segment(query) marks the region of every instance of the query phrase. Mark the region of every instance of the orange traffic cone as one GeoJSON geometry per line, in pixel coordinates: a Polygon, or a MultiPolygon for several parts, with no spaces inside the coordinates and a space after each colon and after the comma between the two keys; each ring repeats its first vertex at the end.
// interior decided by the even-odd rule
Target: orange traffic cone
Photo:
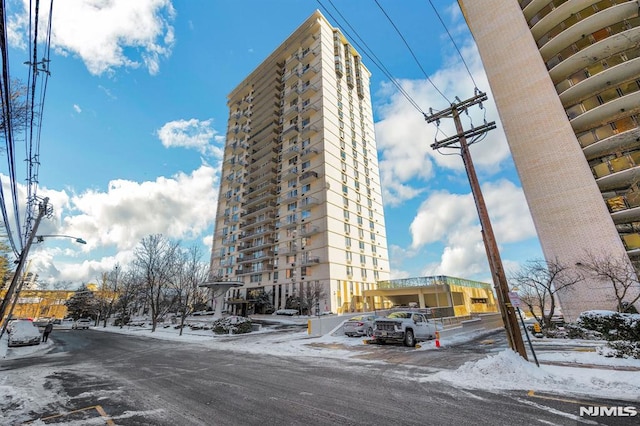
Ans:
{"type": "Polygon", "coordinates": [[[440,348],[441,347],[439,338],[440,336],[438,331],[436,331],[436,333],[435,344],[436,348],[440,348]]]}

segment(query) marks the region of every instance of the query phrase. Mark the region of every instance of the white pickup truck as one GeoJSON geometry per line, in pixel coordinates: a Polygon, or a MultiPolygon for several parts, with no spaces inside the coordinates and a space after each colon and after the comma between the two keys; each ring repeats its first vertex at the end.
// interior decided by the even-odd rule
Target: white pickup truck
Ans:
{"type": "Polygon", "coordinates": [[[441,325],[429,320],[425,314],[417,312],[405,311],[391,312],[387,317],[376,319],[374,323],[373,339],[375,343],[398,342],[410,347],[414,347],[417,342],[433,339],[436,337],[436,332],[442,329],[441,325]]]}

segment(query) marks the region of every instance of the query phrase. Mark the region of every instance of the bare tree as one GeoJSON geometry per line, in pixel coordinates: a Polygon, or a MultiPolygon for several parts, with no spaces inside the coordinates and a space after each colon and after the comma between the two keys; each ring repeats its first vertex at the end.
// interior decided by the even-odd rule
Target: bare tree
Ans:
{"type": "Polygon", "coordinates": [[[174,277],[173,287],[176,297],[177,310],[180,314],[180,334],[181,336],[186,316],[193,311],[193,306],[197,306],[206,302],[207,292],[199,286],[207,280],[208,274],[208,264],[201,262],[202,254],[201,248],[197,245],[193,245],[185,252],[181,252],[177,259],[177,273],[174,277]]]}
{"type": "Polygon", "coordinates": [[[608,282],[613,288],[617,303],[616,308],[618,312],[633,312],[635,309],[634,304],[640,300],[640,282],[637,270],[626,255],[616,256],[609,253],[598,255],[587,251],[584,257],[577,265],[586,273],[592,276],[608,282]]]}
{"type": "MultiPolygon", "coordinates": [[[[9,254],[11,253],[11,249],[3,237],[0,237],[0,289],[4,288],[7,282],[8,283],[13,272],[13,263],[9,259],[9,254]]],[[[0,227],[3,233],[6,232],[3,226],[0,227]]]]}
{"type": "Polygon", "coordinates": [[[117,292],[118,298],[115,303],[114,309],[119,312],[120,318],[120,328],[122,328],[126,320],[130,315],[131,306],[134,302],[142,287],[142,281],[141,276],[134,267],[133,269],[126,271],[120,271],[114,276],[117,292]]]}
{"type": "Polygon", "coordinates": [[[119,264],[116,264],[112,270],[107,273],[103,273],[99,280],[100,284],[99,292],[97,297],[99,301],[99,313],[103,323],[103,327],[106,327],[107,320],[111,315],[113,311],[115,303],[119,296],[118,293],[118,279],[121,274],[121,269],[119,264]]]}
{"type": "MultiPolygon", "coordinates": [[[[9,99],[11,115],[6,117],[4,113],[0,114],[0,134],[4,138],[5,132],[10,122],[12,131],[17,132],[24,130],[31,113],[27,99],[28,92],[27,87],[21,80],[13,80],[11,83],[11,91],[9,99]]],[[[38,108],[32,108],[34,114],[34,118],[38,119],[37,112],[38,108]]],[[[0,95],[1,101],[4,105],[4,97],[0,95]]],[[[2,108],[2,111],[8,111],[8,108],[2,108]]]]}
{"type": "Polygon", "coordinates": [[[314,280],[307,283],[302,292],[301,303],[304,310],[308,313],[309,315],[314,308],[316,311],[316,315],[320,314],[319,302],[326,296],[325,288],[318,280],[314,280]]]}
{"type": "Polygon", "coordinates": [[[173,280],[173,276],[176,272],[177,258],[179,243],[170,241],[160,234],[154,234],[143,238],[134,252],[135,262],[140,271],[150,311],[152,323],[152,333],[156,328],[158,320],[167,307],[167,300],[168,290],[173,280]]]}
{"type": "Polygon", "coordinates": [[[552,321],[556,308],[556,293],[571,290],[571,287],[584,279],[573,268],[563,264],[558,261],[532,260],[527,262],[516,272],[511,274],[510,280],[513,286],[517,287],[521,300],[528,308],[538,323],[546,329],[552,328],[552,321]]]}
{"type": "Polygon", "coordinates": [[[53,283],[52,286],[54,290],[61,290],[70,289],[72,286],[72,282],[70,281],[57,281],[53,283]]]}

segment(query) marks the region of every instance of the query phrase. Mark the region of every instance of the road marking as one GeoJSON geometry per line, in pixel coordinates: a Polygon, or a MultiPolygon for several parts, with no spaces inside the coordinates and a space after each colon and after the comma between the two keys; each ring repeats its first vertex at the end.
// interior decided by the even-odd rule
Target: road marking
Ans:
{"type": "MultiPolygon", "coordinates": [[[[600,423],[580,417],[580,416],[562,411],[549,406],[540,404],[536,402],[530,400],[519,398],[514,398],[518,401],[524,404],[526,404],[544,411],[555,414],[572,419],[581,423],[592,425],[599,425],[600,423]]],[[[556,423],[548,423],[551,424],[558,424],[556,423]]],[[[552,397],[548,399],[553,399],[552,397]]]]}
{"type": "Polygon", "coordinates": [[[115,426],[115,424],[100,405],[96,405],[94,406],[90,406],[60,414],[40,418],[23,423],[23,425],[31,424],[37,420],[44,421],[50,420],[56,418],[68,416],[72,414],[90,410],[95,409],[98,413],[105,421],[107,426],[115,426]]]}
{"type": "Polygon", "coordinates": [[[95,407],[97,412],[105,419],[107,425],[110,426],[115,426],[115,424],[110,418],[104,410],[100,405],[96,405],[95,407]]]}
{"type": "Polygon", "coordinates": [[[542,399],[554,400],[569,403],[583,405],[599,406],[603,406],[605,405],[597,404],[591,402],[562,398],[554,397],[552,396],[536,395],[534,391],[530,390],[528,393],[529,398],[530,397],[542,399]]]}

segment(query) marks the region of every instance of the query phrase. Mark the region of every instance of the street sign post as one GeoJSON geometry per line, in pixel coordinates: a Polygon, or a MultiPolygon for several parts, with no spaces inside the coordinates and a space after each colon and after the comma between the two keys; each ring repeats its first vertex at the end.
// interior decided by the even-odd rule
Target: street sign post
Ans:
{"type": "MultiPolygon", "coordinates": [[[[518,292],[508,292],[509,298],[513,307],[515,307],[519,317],[521,321],[522,326],[525,332],[526,338],[528,342],[535,361],[537,366],[539,367],[539,363],[531,342],[528,331],[525,324],[520,310],[521,302],[518,292]]],[[[535,323],[534,327],[539,324],[535,323]]]]}

